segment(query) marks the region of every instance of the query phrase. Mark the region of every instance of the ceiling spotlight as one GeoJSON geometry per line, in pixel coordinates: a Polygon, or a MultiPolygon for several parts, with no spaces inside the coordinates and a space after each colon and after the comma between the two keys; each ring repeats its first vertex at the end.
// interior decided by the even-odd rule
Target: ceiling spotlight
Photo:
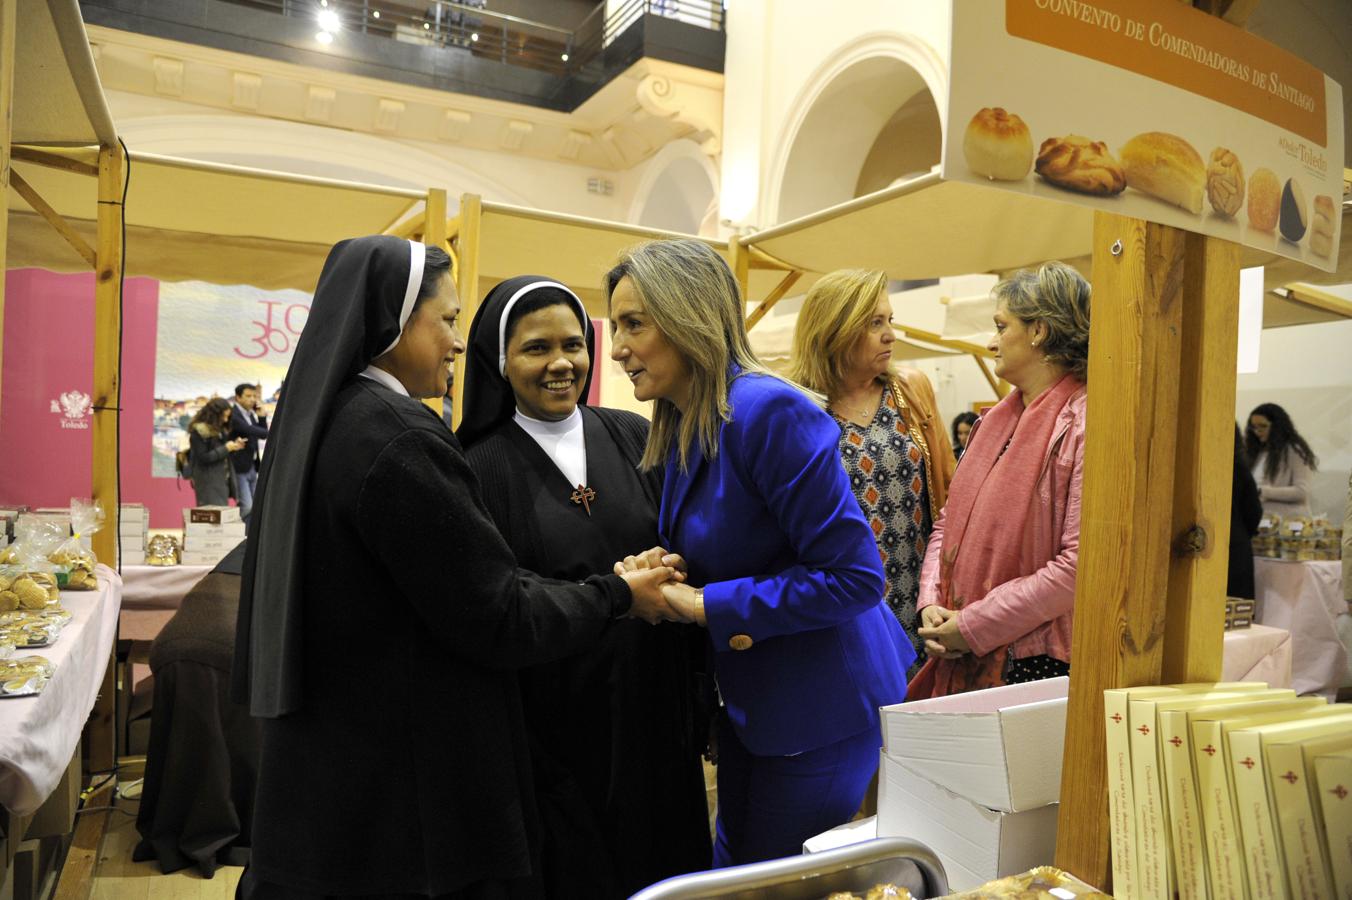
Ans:
{"type": "Polygon", "coordinates": [[[328,8],[328,0],[320,0],[320,6],[324,8],[328,8]]]}
{"type": "Polygon", "coordinates": [[[381,14],[379,10],[373,10],[372,13],[372,18],[379,19],[381,14]]]}
{"type": "Polygon", "coordinates": [[[472,42],[476,42],[479,41],[479,33],[472,33],[470,37],[472,42]]]}
{"type": "Polygon", "coordinates": [[[423,25],[424,30],[430,30],[430,23],[429,23],[424,22],[423,25]]]}
{"type": "Polygon", "coordinates": [[[338,31],[341,27],[341,21],[338,15],[335,11],[326,9],[318,14],[318,21],[321,29],[327,32],[331,32],[338,31]]]}
{"type": "Polygon", "coordinates": [[[563,62],[569,62],[569,53],[564,53],[560,55],[563,62]]]}
{"type": "Polygon", "coordinates": [[[321,31],[316,34],[316,40],[320,43],[326,45],[331,44],[333,40],[333,35],[326,31],[321,31]]]}

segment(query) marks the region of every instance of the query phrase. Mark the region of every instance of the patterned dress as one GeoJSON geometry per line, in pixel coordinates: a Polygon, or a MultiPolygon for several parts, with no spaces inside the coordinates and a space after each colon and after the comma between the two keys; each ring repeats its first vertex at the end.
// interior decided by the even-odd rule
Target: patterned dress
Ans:
{"type": "Polygon", "coordinates": [[[932,526],[922,447],[911,433],[890,384],[884,387],[883,399],[869,425],[862,426],[836,415],[842,430],[839,446],[841,457],[855,495],[874,534],[883,563],[886,580],[886,602],[900,622],[918,655],[907,676],[913,675],[926,658],[922,641],[916,632],[919,626],[916,605],[921,568],[932,526]]]}

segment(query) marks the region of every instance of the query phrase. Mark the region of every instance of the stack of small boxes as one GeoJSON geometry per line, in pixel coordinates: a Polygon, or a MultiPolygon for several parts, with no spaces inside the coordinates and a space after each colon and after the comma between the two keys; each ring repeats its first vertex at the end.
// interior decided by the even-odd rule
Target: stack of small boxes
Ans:
{"type": "Polygon", "coordinates": [[[122,565],[141,565],[145,563],[145,548],[148,526],[148,510],[143,504],[121,504],[119,524],[120,558],[122,565]]]}
{"type": "Polygon", "coordinates": [[[238,507],[224,506],[193,507],[184,511],[184,542],[180,562],[184,565],[201,565],[214,566],[245,538],[245,525],[241,519],[238,507]]]}
{"type": "Polygon", "coordinates": [[[0,508],[0,549],[7,546],[14,541],[14,525],[20,515],[28,511],[28,506],[6,506],[0,508]]]}

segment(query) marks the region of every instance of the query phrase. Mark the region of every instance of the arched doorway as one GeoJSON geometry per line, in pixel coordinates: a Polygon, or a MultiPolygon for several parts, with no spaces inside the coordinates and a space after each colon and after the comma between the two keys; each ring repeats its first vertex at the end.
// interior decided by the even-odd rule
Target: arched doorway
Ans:
{"type": "Polygon", "coordinates": [[[636,191],[629,218],[635,224],[688,234],[713,235],[716,228],[716,208],[717,186],[716,171],[703,151],[693,141],[676,141],[663,148],[651,161],[636,191]]]}

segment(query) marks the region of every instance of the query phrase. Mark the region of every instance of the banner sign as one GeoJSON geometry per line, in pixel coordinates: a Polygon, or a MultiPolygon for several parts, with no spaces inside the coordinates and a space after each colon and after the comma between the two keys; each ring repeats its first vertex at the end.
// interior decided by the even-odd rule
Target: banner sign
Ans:
{"type": "Polygon", "coordinates": [[[1341,87],[1305,61],[1222,20],[1172,0],[954,0],[950,86],[942,177],[1050,198],[1210,235],[1335,271],[1340,232],[1344,150],[1341,87]]]}

